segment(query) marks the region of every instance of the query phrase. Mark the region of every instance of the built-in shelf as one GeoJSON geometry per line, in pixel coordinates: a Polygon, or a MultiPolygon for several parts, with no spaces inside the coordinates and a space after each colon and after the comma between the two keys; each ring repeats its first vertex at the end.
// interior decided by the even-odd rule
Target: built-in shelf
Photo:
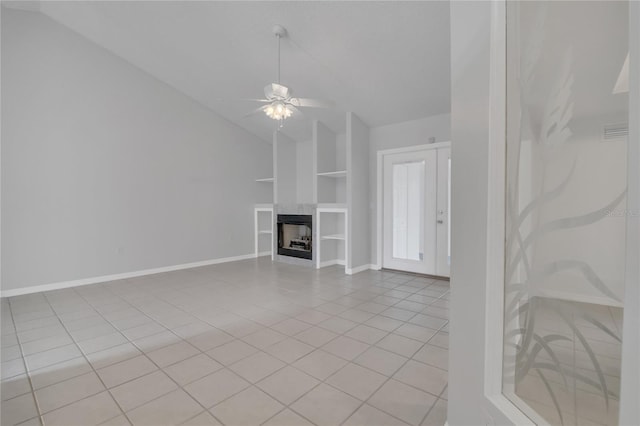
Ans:
{"type": "Polygon", "coordinates": [[[349,242],[346,237],[348,228],[347,220],[348,214],[348,209],[336,207],[336,204],[328,204],[333,207],[322,207],[318,206],[316,210],[316,239],[317,243],[316,268],[320,268],[331,265],[347,265],[347,258],[349,242]],[[339,243],[328,243],[328,241],[339,241],[339,243]]]}
{"type": "Polygon", "coordinates": [[[343,178],[347,176],[347,171],[345,170],[340,170],[342,171],[325,172],[319,173],[316,175],[323,177],[339,178],[343,178]]]}
{"type": "Polygon", "coordinates": [[[327,235],[321,236],[321,239],[326,240],[345,240],[345,235],[343,234],[335,234],[331,235],[327,235]]]}
{"type": "Polygon", "coordinates": [[[273,204],[257,204],[254,209],[255,248],[254,252],[256,257],[264,255],[271,254],[272,261],[274,257],[273,252],[273,247],[274,243],[273,238],[273,228],[274,224],[273,208],[273,204]],[[260,236],[269,235],[269,238],[260,237],[260,236]]]}
{"type": "Polygon", "coordinates": [[[274,178],[272,177],[270,178],[266,178],[256,179],[256,182],[259,182],[272,183],[274,182],[274,178]]]}

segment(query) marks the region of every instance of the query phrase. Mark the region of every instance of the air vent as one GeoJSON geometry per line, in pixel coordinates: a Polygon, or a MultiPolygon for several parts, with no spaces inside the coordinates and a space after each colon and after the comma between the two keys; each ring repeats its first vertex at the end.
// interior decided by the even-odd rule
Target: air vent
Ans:
{"type": "Polygon", "coordinates": [[[603,129],[602,139],[603,141],[612,140],[616,140],[628,137],[628,123],[623,123],[621,124],[605,125],[603,129]]]}

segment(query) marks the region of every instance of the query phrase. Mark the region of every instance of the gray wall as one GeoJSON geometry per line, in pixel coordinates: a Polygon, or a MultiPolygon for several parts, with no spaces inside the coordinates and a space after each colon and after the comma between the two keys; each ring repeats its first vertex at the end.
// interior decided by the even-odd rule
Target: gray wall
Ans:
{"type": "Polygon", "coordinates": [[[297,194],[296,199],[299,204],[313,204],[313,180],[315,177],[313,171],[313,147],[312,140],[301,142],[296,143],[296,167],[297,185],[296,190],[297,194]]]}
{"type": "Polygon", "coordinates": [[[347,116],[347,137],[346,141],[347,149],[346,158],[349,170],[347,180],[348,230],[348,236],[350,256],[347,268],[357,268],[371,264],[369,253],[371,244],[369,199],[370,194],[369,187],[370,183],[369,166],[370,133],[369,129],[356,114],[349,112],[347,116]]]}
{"type": "Polygon", "coordinates": [[[274,173],[275,183],[274,202],[280,204],[295,204],[297,195],[297,163],[296,142],[281,132],[274,132],[273,138],[274,158],[274,173]]]}
{"type": "Polygon", "coordinates": [[[254,179],[270,175],[271,145],[228,122],[172,88],[40,14],[2,9],[2,290],[113,274],[253,253],[253,206],[258,189],[254,179]]]}

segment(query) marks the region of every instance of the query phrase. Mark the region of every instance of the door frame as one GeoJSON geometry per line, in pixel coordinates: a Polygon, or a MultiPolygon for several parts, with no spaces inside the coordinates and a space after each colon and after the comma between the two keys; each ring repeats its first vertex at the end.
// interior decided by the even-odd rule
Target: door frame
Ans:
{"type": "MultiPolygon", "coordinates": [[[[638,215],[627,215],[627,233],[624,312],[623,329],[619,424],[640,424],[640,407],[637,402],[637,398],[640,393],[640,367],[637,361],[640,350],[640,294],[640,220],[638,215]]],[[[636,212],[640,211],[640,146],[640,6],[637,1],[629,1],[629,50],[630,54],[629,69],[629,130],[627,150],[627,177],[628,181],[627,204],[627,211],[636,212]]]]}
{"type": "Polygon", "coordinates": [[[449,140],[445,142],[439,142],[430,144],[416,145],[400,148],[381,150],[377,151],[377,173],[376,178],[377,204],[376,209],[377,213],[376,218],[376,264],[374,269],[378,270],[382,268],[383,262],[383,240],[384,224],[383,220],[384,204],[384,182],[383,172],[384,156],[389,155],[414,152],[442,148],[450,148],[451,144],[449,140]]]}

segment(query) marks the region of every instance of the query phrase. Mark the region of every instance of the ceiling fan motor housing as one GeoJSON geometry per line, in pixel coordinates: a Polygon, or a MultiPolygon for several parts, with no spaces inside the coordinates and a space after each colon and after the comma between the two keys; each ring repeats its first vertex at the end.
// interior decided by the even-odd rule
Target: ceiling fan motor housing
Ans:
{"type": "Polygon", "coordinates": [[[291,93],[290,89],[285,86],[276,83],[272,83],[264,87],[264,91],[265,95],[268,100],[287,100],[291,97],[291,93]]]}
{"type": "Polygon", "coordinates": [[[277,24],[273,26],[272,31],[274,35],[281,38],[286,36],[287,34],[287,30],[281,25],[277,24]]]}

